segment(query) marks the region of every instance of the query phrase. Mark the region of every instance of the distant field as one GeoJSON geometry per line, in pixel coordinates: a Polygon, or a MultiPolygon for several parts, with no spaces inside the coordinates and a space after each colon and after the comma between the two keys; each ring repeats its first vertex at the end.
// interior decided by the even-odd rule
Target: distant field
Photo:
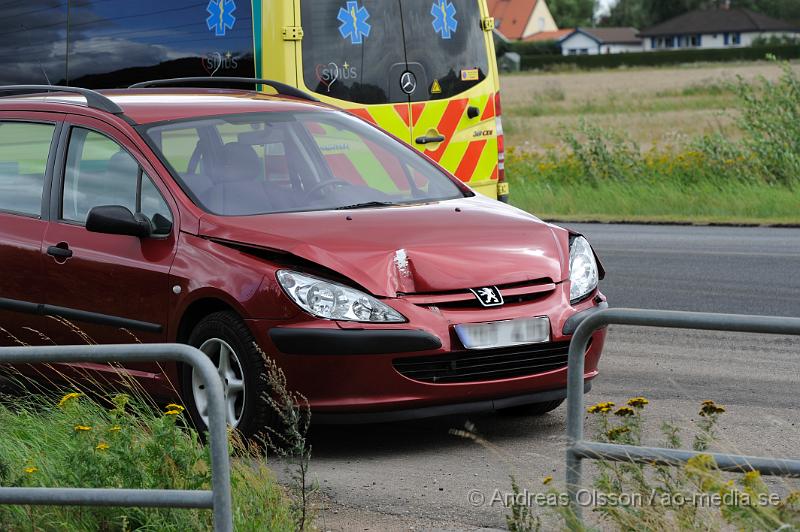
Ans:
{"type": "Polygon", "coordinates": [[[548,219],[571,220],[778,224],[800,224],[800,66],[762,63],[715,65],[548,74],[544,73],[509,75],[502,79],[503,116],[508,150],[506,166],[513,204],[548,219]],[[770,84],[757,82],[764,77],[770,84]]]}
{"type": "MultiPolygon", "coordinates": [[[[774,81],[781,74],[778,68],[765,62],[757,63],[691,65],[673,68],[644,68],[586,72],[513,74],[504,76],[501,81],[505,132],[508,146],[527,151],[542,151],[559,144],[563,133],[576,127],[581,119],[604,128],[611,128],[628,135],[645,149],[657,144],[671,143],[679,136],[694,136],[720,130],[733,137],[739,136],[734,122],[735,111],[730,110],[735,98],[725,85],[739,76],[749,81],[763,76],[774,81]]],[[[794,67],[800,73],[800,63],[794,67]]]]}

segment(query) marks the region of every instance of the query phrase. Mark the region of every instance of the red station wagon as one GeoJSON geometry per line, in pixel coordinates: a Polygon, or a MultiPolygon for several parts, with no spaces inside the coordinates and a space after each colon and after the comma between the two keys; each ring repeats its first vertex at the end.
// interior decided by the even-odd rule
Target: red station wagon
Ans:
{"type": "MultiPolygon", "coordinates": [[[[0,342],[4,345],[151,342],[180,342],[197,346],[213,360],[225,385],[229,424],[252,436],[270,423],[263,351],[285,371],[289,387],[306,395],[317,422],[385,421],[484,410],[518,409],[537,415],[555,409],[565,398],[568,341],[581,319],[607,305],[597,288],[604,271],[585,238],[476,193],[426,157],[372,125],[279,83],[257,80],[278,90],[275,96],[246,90],[150,87],[105,92],[37,87],[0,88],[15,95],[0,98],[0,342]]],[[[206,416],[207,396],[188,367],[141,364],[124,370],[154,396],[175,400],[176,389],[198,425],[206,416]]],[[[92,374],[94,380],[113,379],[119,370],[99,363],[56,367],[61,376],[92,374]]],[[[586,389],[596,375],[606,331],[596,331],[586,355],[586,389]]]]}

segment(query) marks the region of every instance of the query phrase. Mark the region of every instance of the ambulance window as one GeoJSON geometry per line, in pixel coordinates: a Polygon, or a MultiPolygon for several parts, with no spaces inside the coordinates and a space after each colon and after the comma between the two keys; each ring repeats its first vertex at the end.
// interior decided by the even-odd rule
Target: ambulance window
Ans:
{"type": "Polygon", "coordinates": [[[487,46],[484,32],[481,27],[479,0],[402,0],[407,58],[410,68],[417,76],[420,88],[413,96],[414,100],[432,100],[452,97],[469,89],[486,78],[489,67],[487,46]]]}
{"type": "Polygon", "coordinates": [[[251,2],[244,0],[213,0],[201,2],[196,0],[84,0],[71,3],[69,21],[70,34],[69,55],[69,84],[97,88],[126,87],[135,82],[164,78],[195,76],[254,76],[253,45],[253,26],[251,2]]]}
{"type": "Polygon", "coordinates": [[[303,0],[301,4],[302,25],[304,32],[302,43],[305,86],[310,90],[320,94],[356,103],[371,104],[408,102],[408,97],[400,90],[399,80],[405,69],[404,43],[400,15],[400,5],[397,1],[373,0],[303,0]]]}
{"type": "Polygon", "coordinates": [[[0,85],[15,84],[56,84],[65,79],[66,56],[67,0],[28,0],[24,2],[2,2],[3,30],[0,34],[0,48],[4,60],[0,75],[0,85]]]}

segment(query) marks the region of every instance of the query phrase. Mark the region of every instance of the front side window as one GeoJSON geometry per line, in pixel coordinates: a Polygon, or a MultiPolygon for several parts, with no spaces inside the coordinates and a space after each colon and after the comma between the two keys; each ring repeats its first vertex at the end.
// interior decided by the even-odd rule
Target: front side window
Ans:
{"type": "Polygon", "coordinates": [[[4,211],[34,216],[41,216],[43,188],[55,125],[50,124],[42,124],[18,122],[0,122],[0,211],[4,211]]]}
{"type": "Polygon", "coordinates": [[[62,219],[84,224],[92,208],[102,206],[122,206],[134,213],[146,216],[153,225],[155,235],[168,234],[172,224],[172,216],[165,201],[149,177],[143,173],[135,159],[120,145],[103,134],[82,128],[74,128],[71,133],[66,166],[62,199],[62,219]]]}
{"type": "Polygon", "coordinates": [[[200,206],[215,214],[230,216],[341,209],[433,202],[462,197],[466,194],[454,181],[415,151],[355,118],[340,112],[315,111],[298,113],[279,112],[224,116],[154,125],[144,130],[179,181],[200,206]]]}

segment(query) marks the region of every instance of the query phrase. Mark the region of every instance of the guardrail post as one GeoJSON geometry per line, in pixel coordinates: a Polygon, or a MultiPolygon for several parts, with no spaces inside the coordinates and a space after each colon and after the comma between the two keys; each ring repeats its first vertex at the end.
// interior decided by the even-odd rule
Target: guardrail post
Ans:
{"type": "Polygon", "coordinates": [[[712,454],[721,471],[742,472],[756,470],[766,475],[800,477],[800,460],[763,458],[721,453],[702,453],[688,450],[643,447],[587,441],[583,440],[584,418],[584,373],[585,353],[591,335],[600,328],[613,324],[652,327],[772,334],[800,335],[800,319],[794,318],[630,309],[608,309],[596,312],[587,318],[577,327],[570,344],[568,363],[568,378],[566,474],[567,489],[571,506],[580,523],[582,514],[577,498],[582,476],[582,459],[588,459],[666,465],[682,465],[695,456],[702,454],[712,454]]]}
{"type": "Polygon", "coordinates": [[[584,384],[585,354],[592,334],[595,329],[592,325],[585,323],[597,314],[586,319],[577,328],[570,343],[568,358],[567,432],[568,439],[566,454],[566,476],[567,492],[575,515],[579,521],[582,517],[581,507],[577,504],[577,492],[580,488],[582,473],[582,458],[573,452],[574,445],[583,440],[584,384]]]}
{"type": "Polygon", "coordinates": [[[0,363],[22,364],[94,362],[144,362],[177,361],[190,365],[197,369],[208,391],[209,403],[209,437],[211,448],[212,491],[158,490],[126,490],[71,488],[18,488],[0,487],[0,504],[66,505],[79,506],[122,506],[155,507],[207,508],[213,510],[214,530],[218,532],[229,532],[233,531],[230,470],[224,396],[222,384],[216,369],[208,357],[196,348],[180,344],[137,344],[121,345],[5,347],[0,349],[0,363]]]}

